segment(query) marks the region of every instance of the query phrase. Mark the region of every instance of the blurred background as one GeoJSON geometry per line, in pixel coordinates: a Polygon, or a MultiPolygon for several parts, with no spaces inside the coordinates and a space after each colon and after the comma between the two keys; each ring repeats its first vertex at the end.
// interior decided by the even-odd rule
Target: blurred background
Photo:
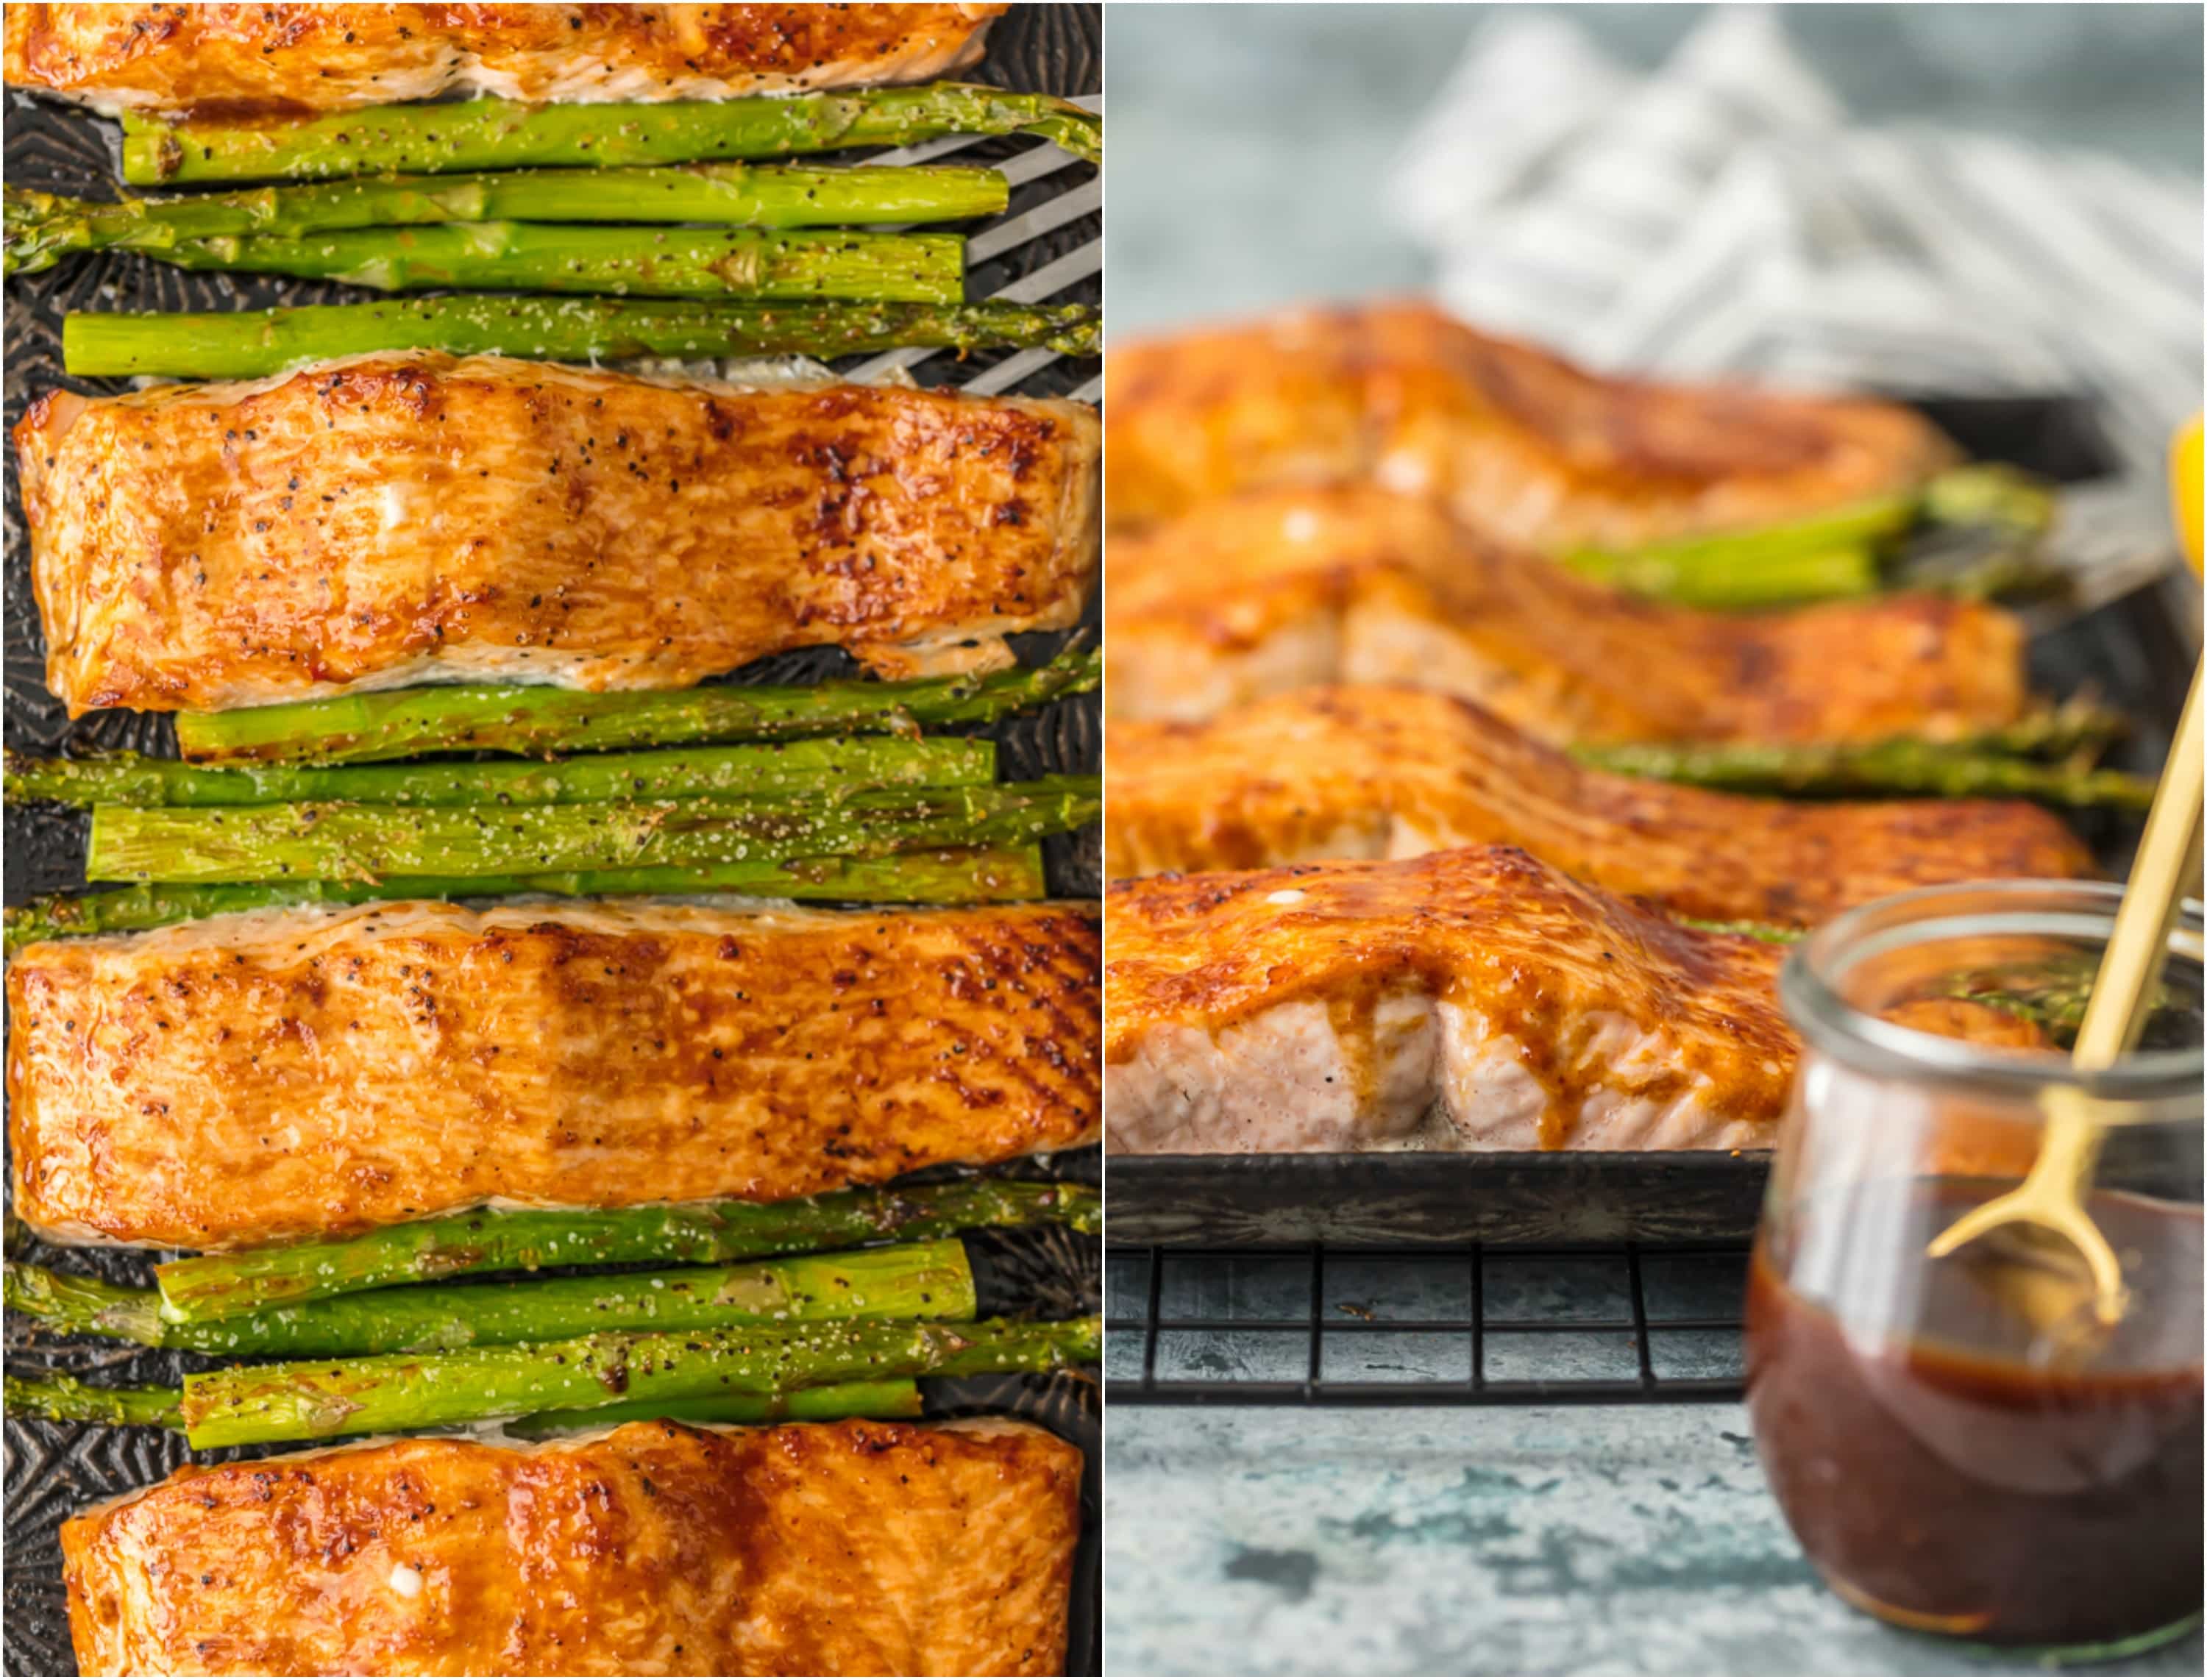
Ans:
{"type": "MultiPolygon", "coordinates": [[[[1113,330],[1123,332],[1317,295],[1347,296],[1429,284],[1438,264],[1389,202],[1398,157],[1468,51],[1495,26],[1535,14],[1527,7],[1380,4],[1235,5],[1138,4],[1107,9],[1112,157],[1109,268],[1113,330]]],[[[1849,114],[1864,124],[1929,123],[2096,150],[2192,185],[2195,229],[2202,146],[2203,9],[2192,4],[1793,5],[1775,20],[1788,44],[1849,114]]],[[[1540,7],[1630,75],[1654,72],[1721,7],[1629,4],[1540,7]]]]}
{"type": "Polygon", "coordinates": [[[1112,332],[1121,335],[1300,302],[1425,291],[1477,327],[1544,344],[1597,370],[1931,397],[2081,398],[2108,445],[2114,477],[2066,504],[2064,558],[2090,600],[2109,599],[2170,563],[2164,469],[2170,433],[2201,408],[2203,10],[2196,5],[1140,5],[1106,9],[1113,152],[1107,258],[1112,332]]]}

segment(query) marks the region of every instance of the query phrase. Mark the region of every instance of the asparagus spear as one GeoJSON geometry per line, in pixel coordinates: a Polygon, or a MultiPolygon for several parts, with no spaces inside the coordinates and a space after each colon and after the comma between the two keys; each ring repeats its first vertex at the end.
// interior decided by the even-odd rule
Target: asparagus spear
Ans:
{"type": "Polygon", "coordinates": [[[293,122],[169,121],[128,114],[123,119],[123,178],[130,185],[318,178],[403,171],[434,173],[536,166],[599,168],[782,157],[846,147],[908,145],[950,134],[1026,134],[1051,141],[1091,163],[1100,161],[1099,119],[1066,100],[962,83],[852,93],[631,105],[528,105],[494,99],[371,108],[293,122]]]}
{"type": "Polygon", "coordinates": [[[983,740],[870,738],[598,755],[549,762],[443,762],[341,767],[276,765],[206,768],[127,752],[88,758],[39,760],[9,751],[4,758],[6,797],[80,806],[195,807],[302,802],[421,806],[571,804],[608,801],[812,793],[888,786],[947,786],[989,785],[996,775],[994,744],[983,740]]]}
{"type": "Polygon", "coordinates": [[[1683,925],[1704,932],[1747,937],[1769,943],[1792,944],[1805,936],[1805,930],[1748,921],[1725,921],[1681,917],[1674,918],[1683,925]]]}
{"type": "MultiPolygon", "coordinates": [[[[775,1395],[727,1393],[690,1401],[622,1402],[599,1408],[544,1412],[519,1418],[506,1426],[512,1435],[532,1438],[574,1430],[605,1428],[626,1421],[658,1420],[703,1424],[762,1424],[785,1420],[822,1421],[849,1417],[897,1419],[919,1416],[923,1403],[917,1384],[909,1379],[885,1379],[822,1385],[775,1395]]],[[[59,1420],[182,1429],[182,1391],[174,1388],[119,1388],[93,1385],[63,1374],[30,1378],[10,1374],[4,1380],[6,1414],[59,1420]]]]}
{"type": "Polygon", "coordinates": [[[1995,463],[1977,463],[1950,469],[1933,478],[1924,487],[1922,501],[1923,517],[1936,524],[1995,526],[2022,533],[2040,534],[2051,528],[2057,516],[2058,502],[2053,487],[2043,481],[2013,466],[1995,463]]]}
{"type": "Polygon", "coordinates": [[[1884,496],[1751,529],[1720,532],[1662,541],[1622,552],[1585,547],[1564,557],[1575,570],[1633,593],[1710,607],[1737,608],[1874,592],[1878,583],[1877,547],[1906,529],[1917,517],[1919,499],[1911,494],[1884,496]]]}
{"type": "Polygon", "coordinates": [[[732,163],[670,168],[511,172],[470,176],[370,177],[222,194],[100,202],[11,187],[5,188],[5,272],[36,272],[71,253],[108,248],[159,253],[185,242],[234,235],[302,236],[344,230],[496,221],[521,222],[727,224],[776,229],[964,219],[1001,213],[1008,202],[1008,183],[994,170],[967,167],[883,168],[764,167],[732,163]]]}
{"type": "Polygon", "coordinates": [[[1573,748],[1574,756],[1611,772],[1735,792],[1822,797],[2021,798],[2055,805],[2143,810],[2150,804],[2154,781],[2122,772],[2005,755],[1970,745],[1902,738],[1862,744],[1628,744],[1573,748]]]}
{"type": "Polygon", "coordinates": [[[908,1189],[849,1191],[769,1204],[729,1200],[597,1211],[481,1211],[377,1229],[346,1240],[188,1257],[154,1268],[166,1318],[178,1323],[226,1318],[281,1305],[490,1271],[642,1262],[717,1264],[876,1241],[938,1240],[970,1229],[1056,1222],[1086,1234],[1101,1229],[1098,1193],[1080,1185],[978,1180],[908,1189]]]}
{"type": "Polygon", "coordinates": [[[807,900],[946,905],[1042,899],[1047,892],[1041,852],[1032,845],[1015,849],[955,848],[872,858],[814,858],[779,864],[745,864],[465,878],[400,877],[374,882],[314,881],[210,885],[141,885],[99,893],[50,895],[5,911],[5,952],[47,939],[136,931],[218,915],[266,908],[365,903],[387,900],[493,897],[541,894],[574,897],[653,894],[689,896],[721,893],[807,900]]]}
{"type": "Polygon", "coordinates": [[[506,1433],[530,1439],[577,1430],[603,1430],[624,1422],[665,1420],[685,1423],[755,1425],[786,1421],[823,1421],[851,1417],[885,1420],[917,1418],[923,1414],[923,1398],[918,1384],[909,1378],[893,1378],[807,1387],[774,1396],[731,1393],[673,1402],[627,1402],[601,1407],[535,1413],[505,1426],[506,1433]]]}
{"type": "Polygon", "coordinates": [[[734,1394],[771,1395],[810,1385],[884,1378],[1051,1371],[1099,1357],[1101,1321],[1092,1317],[1054,1324],[992,1320],[960,1325],[858,1321],[784,1330],[754,1329],[637,1334],[607,1333],[564,1340],[422,1354],[236,1366],[185,1377],[182,1407],[188,1440],[196,1449],[417,1430],[628,1402],[655,1406],[734,1394]]]}
{"type": "Polygon", "coordinates": [[[1046,667],[965,678],[895,682],[842,681],[792,687],[717,685],[677,691],[595,692],[514,685],[446,686],[383,691],[215,713],[180,713],[176,722],[182,756],[194,762],[372,762],[435,752],[481,750],[523,755],[800,738],[846,732],[915,734],[922,726],[982,725],[1062,697],[1086,692],[1100,681],[1100,657],[1070,649],[1046,667]]]}
{"type": "Polygon", "coordinates": [[[975,1312],[974,1284],[963,1247],[953,1239],[925,1244],[692,1270],[392,1289],[278,1306],[221,1320],[170,1323],[162,1316],[160,1294],[10,1261],[5,1268],[5,1306],[58,1332],[81,1333],[203,1354],[309,1358],[447,1349],[473,1345],[561,1339],[611,1330],[674,1330],[859,1318],[968,1319],[975,1312]]]}
{"type": "Polygon", "coordinates": [[[425,349],[459,355],[496,354],[581,362],[649,356],[689,358],[798,354],[824,360],[901,348],[1041,348],[1078,357],[1100,354],[1098,311],[1089,305],[1037,306],[992,301],[960,306],[834,303],[762,304],[748,302],[459,296],[219,314],[69,314],[63,320],[63,344],[67,371],[81,376],[163,375],[206,379],[253,379],[308,362],[371,351],[425,349]]]}
{"type": "Polygon", "coordinates": [[[682,297],[871,300],[955,305],[963,301],[964,240],[957,235],[588,226],[509,221],[398,229],[374,228],[290,237],[225,236],[178,243],[143,254],[186,269],[272,274],[338,281],[389,292],[448,287],[682,297]]]}
{"type": "Polygon", "coordinates": [[[182,1429],[183,1424],[181,1390],[158,1388],[111,1388],[92,1384],[63,1373],[31,1378],[7,1372],[4,1382],[4,1408],[7,1415],[38,1417],[48,1420],[182,1429]]]}
{"type": "Polygon", "coordinates": [[[93,812],[86,869],[88,880],[238,883],[297,878],[368,882],[396,876],[505,877],[535,872],[769,864],[818,856],[870,857],[963,844],[1012,845],[1080,828],[1100,814],[1100,783],[1096,777],[1053,777],[1029,783],[974,787],[864,790],[839,798],[700,798],[673,803],[619,802],[577,805],[423,807],[290,804],[178,810],[97,806],[93,812]]]}
{"type": "Polygon", "coordinates": [[[1712,610],[1741,611],[1814,601],[1874,595],[1880,585],[1876,554],[1866,545],[1852,544],[1795,553],[1730,553],[1706,556],[1667,553],[1657,547],[1614,554],[1582,549],[1567,557],[1574,571],[1630,595],[1712,610]]]}

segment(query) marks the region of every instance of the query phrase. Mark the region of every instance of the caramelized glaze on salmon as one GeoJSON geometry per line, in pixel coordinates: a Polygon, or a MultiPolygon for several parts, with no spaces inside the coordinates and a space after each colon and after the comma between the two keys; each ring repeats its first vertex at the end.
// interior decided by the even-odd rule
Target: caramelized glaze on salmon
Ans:
{"type": "Polygon", "coordinates": [[[1115,715],[1192,720],[1287,688],[1337,682],[1418,684],[1471,698],[1527,733],[1549,742],[1645,740],[1811,741],[1966,734],[2013,722],[2026,705],[2023,631],[2013,615],[1989,605],[1925,596],[1899,596],[1750,616],[1711,614],[1622,596],[1537,556],[1503,550],[1475,536],[1434,502],[1365,487],[1269,490],[1216,502],[1151,533],[1113,538],[1106,607],[1107,702],[1115,715]]]}
{"type": "Polygon", "coordinates": [[[8,4],[4,19],[6,83],[58,94],[105,112],[219,111],[230,114],[321,111],[459,94],[485,94],[527,102],[704,99],[936,78],[976,62],[988,22],[1008,8],[998,4],[8,4]]]}
{"type": "Polygon", "coordinates": [[[349,909],[263,912],[210,918],[148,933],[28,945],[9,962],[8,1094],[17,1214],[57,1239],[212,1249],[349,1232],[490,1203],[611,1207],[718,1197],[774,1200],[882,1181],[933,1163],[1001,1160],[1092,1141],[1099,1122],[1096,1055],[1098,932],[1090,914],[1050,905],[914,912],[723,908],[624,901],[510,905],[483,911],[404,900],[349,909]]]}
{"type": "Polygon", "coordinates": [[[738,1430],[634,1422],[599,1436],[523,1446],[464,1438],[414,1438],[176,1471],[164,1482],[64,1522],[61,1537],[75,1652],[84,1674],[441,1675],[1049,1675],[1064,1671],[1082,1454],[1032,1425],[982,1420],[934,1426],[853,1422],[738,1430]]]}
{"type": "Polygon", "coordinates": [[[1397,862],[1332,864],[1142,880],[1108,894],[1105,1027],[1107,1146],[1123,1153],[1253,1153],[1418,1147],[1462,1150],[1724,1148],[1770,1144],[1799,1049],[1773,992],[1783,948],[1747,938],[1695,931],[1576,882],[1513,848],[1460,849],[1397,862]]]}
{"type": "Polygon", "coordinates": [[[1250,703],[1200,724],[1111,721],[1105,739],[1112,774],[1105,837],[1107,870],[1113,876],[1265,866],[1313,860],[1398,858],[1468,845],[1513,844],[1583,882],[1699,918],[1805,924],[1867,900],[1919,885],[1997,877],[2067,877],[2092,874],[2090,853],[2054,814],[2022,802],[1921,800],[1818,804],[1739,797],[1607,774],[1577,764],[1470,702],[1426,690],[1377,686],[1306,689],[1250,703]]]}
{"type": "Polygon", "coordinates": [[[1540,550],[1633,546],[1666,536],[1755,526],[1911,488],[1955,458],[1950,444],[1912,410],[1875,401],[1792,396],[1726,386],[1685,386],[1594,376],[1534,347],[1480,333],[1422,302],[1295,310],[1259,323],[1114,345],[1108,368],[1109,516],[1115,527],[1151,524],[1223,493],[1270,483],[1360,481],[1443,497],[1466,522],[1501,539],[1540,550]]]}
{"type": "Polygon", "coordinates": [[[589,689],[682,687],[782,649],[839,645],[885,676],[988,669],[1011,664],[1006,633],[1074,624],[1095,574],[1098,423],[1075,403],[838,384],[763,389],[651,379],[496,357],[420,353],[362,356],[251,384],[169,386],[111,399],[49,392],[15,428],[51,688],[72,708],[218,709],[430,681],[519,681],[589,689]]]}

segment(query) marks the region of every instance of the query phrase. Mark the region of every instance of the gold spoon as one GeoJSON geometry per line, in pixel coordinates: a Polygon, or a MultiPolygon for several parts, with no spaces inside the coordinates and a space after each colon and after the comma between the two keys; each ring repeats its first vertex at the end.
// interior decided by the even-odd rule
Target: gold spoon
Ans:
{"type": "MultiPolygon", "coordinates": [[[[2196,667],[2189,695],[2077,1037],[2071,1063],[2080,1074],[2105,1071],[2134,1047],[2152,1007],[2172,927],[2187,884],[2196,871],[2202,817],[2203,761],[2200,669],[2196,667]]],[[[1964,1215],[1932,1241],[1927,1253],[1937,1259],[1998,1227],[2031,1225],[2064,1240],[2084,1258],[2091,1276],[2095,1318],[2105,1327],[2120,1321],[2126,1304],[2120,1265],[2110,1245],[2084,1206],[2083,1196],[2103,1138],[2098,1103],[2079,1085],[2051,1086],[2043,1098],[2044,1124],[2041,1150],[2020,1185],[1964,1215]]]]}

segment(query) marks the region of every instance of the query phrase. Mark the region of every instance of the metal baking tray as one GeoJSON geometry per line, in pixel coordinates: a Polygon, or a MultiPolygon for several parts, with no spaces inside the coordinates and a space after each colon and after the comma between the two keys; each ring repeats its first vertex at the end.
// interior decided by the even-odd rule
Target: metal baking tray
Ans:
{"type": "MultiPolygon", "coordinates": [[[[1767,1151],[1114,1156],[1109,1167],[1109,1239],[1113,1245],[1210,1245],[1238,1248],[1315,1243],[1413,1245],[1728,1241],[1752,1235],[1768,1171],[1767,1151]]],[[[2049,621],[2033,639],[2029,655],[2034,686],[2052,696],[2091,691],[2126,712],[2137,726],[2108,761],[2149,774],[2158,771],[2186,692],[2196,651],[2175,589],[2195,588],[2186,574],[2144,586],[2078,615],[2049,621]]],[[[2072,398],[1912,398],[1973,457],[2010,462],[2072,487],[2104,485],[2116,463],[2089,403],[2072,398]]],[[[2126,869],[2136,824],[2103,813],[2072,816],[2111,875],[2126,869]]]]}
{"type": "MultiPolygon", "coordinates": [[[[156,1482],[192,1455],[167,1432],[8,1420],[0,1533],[8,1559],[0,1605],[7,1675],[74,1674],[57,1537],[60,1521],[88,1504],[156,1482]]],[[[224,309],[367,299],[375,295],[328,284],[182,272],[123,253],[76,258],[6,284],[4,413],[11,427],[36,393],[59,385],[92,392],[127,389],[126,382],[69,380],[61,373],[60,320],[69,309],[224,309]]],[[[1005,246],[969,271],[969,296],[979,299],[1007,290],[1033,301],[1101,302],[1102,236],[1099,173],[1086,164],[1035,171],[1031,162],[1005,215],[962,230],[1001,229],[1005,246]]],[[[1050,1426],[1087,1454],[1068,1667],[1073,1674],[1100,1673],[1100,1400],[1093,1379],[1072,1374],[926,1383],[930,1417],[1006,1412],[1050,1426]]],[[[170,724],[158,714],[113,712],[69,722],[47,690],[12,449],[6,462],[3,733],[9,747],[34,751],[102,746],[174,752],[170,724]]],[[[984,1311],[1062,1317],[1100,1310],[1102,1294],[1098,1241],[1054,1229],[982,1235],[971,1241],[984,1311]]],[[[1102,87],[1101,6],[1049,4],[1017,7],[995,24],[977,81],[1096,100],[1102,87]]],[[[117,125],[12,92],[4,95],[4,163],[9,182],[90,197],[113,194],[117,125]]],[[[1100,362],[1001,350],[969,356],[910,351],[836,365],[863,375],[900,362],[921,383],[1095,400],[1100,391],[1100,362]]],[[[991,728],[1008,780],[1100,769],[1100,711],[1092,694],[991,728]]],[[[82,885],[83,819],[68,813],[9,808],[0,819],[9,902],[82,885]]],[[[175,1383],[188,1356],[42,1337],[11,1321],[3,1337],[11,1369],[57,1368],[117,1383],[175,1383]]],[[[1092,899],[1100,888],[1100,836],[1093,828],[1045,847],[1053,893],[1092,899]]],[[[10,1217],[9,1254],[143,1284],[151,1257],[126,1251],[61,1250],[20,1241],[10,1217]]],[[[730,680],[803,683],[855,672],[844,655],[807,652],[759,661],[730,680]]],[[[948,138],[897,155],[1001,164],[1039,150],[1031,140],[948,138]]],[[[1097,1150],[1006,1168],[1006,1175],[1099,1181],[1097,1150]]],[[[1068,638],[1062,635],[1014,638],[1026,663],[1049,659],[1068,638]]],[[[201,1462],[258,1456],[248,1451],[195,1455],[201,1462]]]]}

